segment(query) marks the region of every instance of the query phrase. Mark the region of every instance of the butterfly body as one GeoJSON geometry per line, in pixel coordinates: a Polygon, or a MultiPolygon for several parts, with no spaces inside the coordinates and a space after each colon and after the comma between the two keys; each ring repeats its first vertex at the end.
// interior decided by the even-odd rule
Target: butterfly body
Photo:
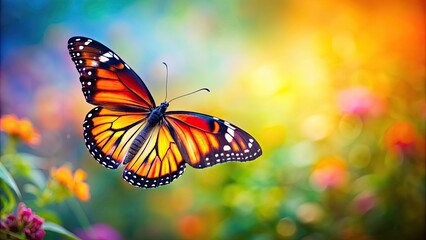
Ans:
{"type": "Polygon", "coordinates": [[[115,169],[124,164],[123,178],[132,185],[144,188],[152,188],[168,184],[180,176],[184,171],[187,164],[195,168],[204,168],[213,166],[224,162],[237,161],[241,162],[253,160],[262,155],[262,150],[258,142],[248,133],[227,121],[205,114],[187,111],[166,111],[169,105],[168,101],[157,106],[151,94],[143,81],[119,56],[107,47],[92,39],[84,37],[71,37],[68,42],[69,53],[80,75],[80,80],[84,96],[87,102],[96,106],[87,114],[83,124],[83,132],[86,146],[93,157],[106,168],[115,169]]]}
{"type": "Polygon", "coordinates": [[[147,123],[141,131],[137,136],[132,143],[126,156],[122,164],[126,164],[132,160],[145,142],[150,133],[154,128],[161,120],[163,120],[165,112],[170,103],[164,101],[161,105],[153,109],[150,113],[147,118],[147,123]]]}

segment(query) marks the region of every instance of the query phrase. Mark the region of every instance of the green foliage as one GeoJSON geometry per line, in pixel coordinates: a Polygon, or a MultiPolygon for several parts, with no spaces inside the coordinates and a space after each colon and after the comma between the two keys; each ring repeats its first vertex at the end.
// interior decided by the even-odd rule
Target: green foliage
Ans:
{"type": "MultiPolygon", "coordinates": [[[[9,218],[17,207],[19,202],[23,200],[32,204],[38,215],[45,219],[51,221],[44,221],[42,226],[44,230],[58,234],[70,239],[78,239],[78,237],[58,224],[61,220],[54,211],[52,211],[45,207],[54,203],[58,204],[63,202],[68,198],[73,196],[71,191],[53,179],[47,179],[41,170],[36,167],[44,160],[31,154],[17,153],[15,147],[18,146],[19,139],[13,139],[13,147],[7,146],[9,153],[5,155],[1,155],[0,169],[1,203],[1,218],[2,224],[8,225],[6,219],[9,218]],[[17,183],[14,178],[22,178],[27,181],[23,187],[25,194],[21,194],[17,183]],[[9,168],[8,170],[5,166],[9,168]]],[[[20,229],[12,228],[13,230],[1,229],[1,234],[8,234],[20,239],[24,236],[20,229]]],[[[83,214],[80,210],[79,214],[83,214]]]]}
{"type": "Polygon", "coordinates": [[[80,239],[78,237],[61,226],[55,223],[51,222],[45,222],[43,225],[43,229],[47,231],[49,231],[57,233],[67,238],[68,239],[72,239],[72,240],[76,239],[80,239]]]}
{"type": "Polygon", "coordinates": [[[7,184],[5,185],[8,185],[3,187],[8,187],[13,190],[15,194],[19,197],[21,197],[21,194],[18,188],[16,183],[10,174],[7,170],[3,165],[4,164],[0,163],[0,177],[2,185],[7,184]]]}

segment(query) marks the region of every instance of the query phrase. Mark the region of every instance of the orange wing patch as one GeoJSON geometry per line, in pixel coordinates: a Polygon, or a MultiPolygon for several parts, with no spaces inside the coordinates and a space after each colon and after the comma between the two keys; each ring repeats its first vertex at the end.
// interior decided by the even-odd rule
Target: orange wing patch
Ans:
{"type": "Polygon", "coordinates": [[[212,166],[219,163],[234,161],[248,161],[259,157],[262,153],[260,146],[254,138],[241,129],[223,120],[210,116],[198,113],[181,111],[166,112],[166,120],[174,131],[172,131],[173,136],[176,141],[178,147],[183,156],[184,160],[193,167],[198,168],[203,168],[212,166]]]}
{"type": "Polygon", "coordinates": [[[141,112],[123,112],[110,110],[100,107],[96,107],[90,111],[87,115],[83,125],[84,129],[84,134],[86,145],[90,152],[97,161],[105,167],[114,169],[118,167],[124,159],[127,152],[130,146],[130,144],[146,124],[147,113],[141,112]]]}
{"type": "Polygon", "coordinates": [[[100,105],[112,109],[131,108],[146,111],[156,106],[150,93],[144,83],[139,77],[120,57],[107,47],[100,43],[91,39],[83,37],[74,37],[68,40],[68,47],[69,53],[80,75],[80,81],[82,85],[82,90],[87,102],[96,105],[100,105]]]}
{"type": "Polygon", "coordinates": [[[179,150],[171,134],[169,128],[163,124],[155,127],[151,132],[139,151],[131,161],[127,165],[123,173],[123,178],[133,185],[144,188],[152,188],[167,184],[177,178],[184,172],[185,166],[182,155],[179,150]]]}

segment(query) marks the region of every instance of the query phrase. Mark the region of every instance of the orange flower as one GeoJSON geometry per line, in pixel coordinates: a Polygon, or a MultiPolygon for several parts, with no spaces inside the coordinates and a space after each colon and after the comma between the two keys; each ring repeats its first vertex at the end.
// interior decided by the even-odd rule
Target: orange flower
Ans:
{"type": "Polygon", "coordinates": [[[68,187],[72,186],[73,176],[70,168],[66,166],[62,166],[58,168],[52,168],[51,171],[51,176],[55,179],[60,183],[68,187]]]}
{"type": "Polygon", "coordinates": [[[185,215],[180,218],[178,222],[178,230],[181,237],[187,239],[201,239],[203,235],[205,232],[205,227],[204,222],[199,216],[193,215],[185,215]]]}
{"type": "Polygon", "coordinates": [[[415,150],[416,146],[419,142],[419,138],[417,132],[414,127],[411,123],[402,121],[396,123],[392,126],[390,128],[386,133],[384,139],[385,144],[391,152],[399,152],[401,151],[407,153],[415,150]]]}
{"type": "Polygon", "coordinates": [[[51,176],[61,184],[65,186],[81,201],[88,201],[90,198],[89,185],[83,181],[87,177],[87,173],[81,169],[77,169],[73,176],[71,169],[67,166],[62,166],[58,168],[51,168],[51,176]]]}
{"type": "Polygon", "coordinates": [[[76,197],[82,201],[88,201],[90,198],[89,186],[88,184],[84,182],[84,179],[87,177],[87,173],[84,171],[80,169],[77,169],[74,175],[74,184],[73,191],[76,196],[76,197]]]}
{"type": "Polygon", "coordinates": [[[15,115],[9,114],[0,118],[0,130],[12,136],[16,137],[20,139],[26,143],[31,145],[35,145],[39,144],[40,140],[40,136],[38,132],[34,129],[30,121],[26,119],[18,119],[15,115]]]}

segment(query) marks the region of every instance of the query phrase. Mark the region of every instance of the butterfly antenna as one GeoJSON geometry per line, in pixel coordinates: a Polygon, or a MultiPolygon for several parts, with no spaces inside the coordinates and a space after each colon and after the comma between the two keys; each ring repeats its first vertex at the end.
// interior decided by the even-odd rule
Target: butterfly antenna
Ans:
{"type": "Polygon", "coordinates": [[[195,91],[179,96],[174,98],[169,101],[169,103],[172,101],[182,97],[190,95],[196,93],[200,91],[205,91],[209,92],[211,91],[207,88],[203,88],[199,89],[195,91]]]}
{"type": "Polygon", "coordinates": [[[168,78],[168,66],[165,62],[161,62],[165,65],[166,69],[166,91],[165,98],[164,102],[166,102],[167,96],[167,92],[168,78]]]}

